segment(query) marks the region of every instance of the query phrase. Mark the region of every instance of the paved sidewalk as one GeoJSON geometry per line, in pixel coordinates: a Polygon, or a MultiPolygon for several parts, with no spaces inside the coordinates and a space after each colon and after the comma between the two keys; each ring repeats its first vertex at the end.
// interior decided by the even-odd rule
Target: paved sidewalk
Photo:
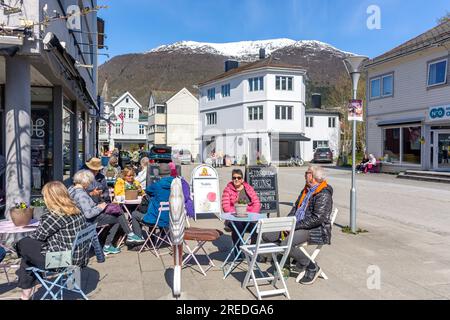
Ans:
{"type": "MultiPolygon", "coordinates": [[[[313,286],[303,286],[295,283],[295,278],[289,278],[288,287],[293,299],[450,299],[450,218],[448,214],[450,186],[438,184],[398,180],[388,174],[387,175],[358,176],[358,226],[370,232],[356,236],[342,233],[339,225],[333,228],[332,246],[324,247],[318,259],[320,265],[328,275],[329,280],[318,279],[313,286]],[[380,289],[369,289],[367,284],[374,285],[371,277],[373,270],[380,270],[380,289]]],[[[105,263],[97,264],[94,257],[83,275],[83,280],[89,299],[139,299],[171,299],[172,267],[172,256],[165,256],[159,259],[148,252],[142,254],[124,249],[124,253],[109,257],[105,263]]],[[[185,268],[182,273],[182,284],[183,298],[197,300],[220,299],[255,300],[251,290],[241,288],[241,283],[245,275],[245,265],[237,269],[225,280],[219,267],[231,248],[231,238],[228,232],[218,242],[205,246],[218,267],[209,271],[206,278],[193,268],[185,268]]],[[[340,211],[336,223],[341,226],[348,225],[349,217],[348,203],[350,186],[350,172],[341,170],[328,169],[329,179],[335,190],[335,205],[340,211]]],[[[287,168],[280,170],[279,184],[281,201],[294,201],[296,195],[301,188],[304,168],[287,168]]],[[[18,290],[7,286],[5,276],[0,272],[0,299],[18,295],[18,290]]],[[[216,219],[201,219],[192,226],[223,229],[223,223],[216,219]]],[[[222,189],[232,173],[229,168],[220,170],[222,189]]],[[[283,215],[287,214],[289,208],[283,206],[283,215]]],[[[279,296],[272,299],[285,299],[279,296]]]]}

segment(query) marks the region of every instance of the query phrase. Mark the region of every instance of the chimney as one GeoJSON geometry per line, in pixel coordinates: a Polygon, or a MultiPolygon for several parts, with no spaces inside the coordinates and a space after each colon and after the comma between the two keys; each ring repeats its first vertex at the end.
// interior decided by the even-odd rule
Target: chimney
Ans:
{"type": "Polygon", "coordinates": [[[260,48],[259,53],[259,59],[262,60],[266,58],[266,53],[264,48],[260,48]]]}
{"type": "Polygon", "coordinates": [[[313,94],[312,95],[312,107],[315,109],[321,109],[322,105],[321,96],[321,94],[315,93],[313,94]]]}
{"type": "Polygon", "coordinates": [[[227,72],[233,69],[235,69],[239,67],[239,62],[235,60],[226,60],[225,63],[225,72],[227,72]]]}

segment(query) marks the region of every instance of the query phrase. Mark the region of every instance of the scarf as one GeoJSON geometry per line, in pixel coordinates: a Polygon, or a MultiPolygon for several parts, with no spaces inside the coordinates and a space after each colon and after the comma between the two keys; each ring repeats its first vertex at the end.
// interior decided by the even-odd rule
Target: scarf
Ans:
{"type": "Polygon", "coordinates": [[[320,193],[321,191],[325,189],[328,185],[326,181],[323,182],[311,188],[307,187],[305,187],[301,196],[296,214],[297,222],[299,222],[303,220],[305,216],[306,210],[309,204],[309,202],[313,195],[320,193]]]}

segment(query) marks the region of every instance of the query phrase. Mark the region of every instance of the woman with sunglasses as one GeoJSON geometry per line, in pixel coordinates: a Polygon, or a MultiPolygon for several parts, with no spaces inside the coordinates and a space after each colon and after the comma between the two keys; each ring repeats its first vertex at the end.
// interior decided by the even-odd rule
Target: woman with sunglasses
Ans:
{"type": "MultiPolygon", "coordinates": [[[[232,170],[232,180],[225,189],[222,196],[222,210],[226,213],[236,213],[235,204],[241,201],[247,202],[247,212],[252,213],[259,213],[261,208],[260,201],[253,187],[251,186],[243,180],[243,173],[240,169],[232,170]]],[[[236,222],[234,223],[240,234],[245,229],[247,222],[236,222]]],[[[231,229],[232,235],[233,245],[239,241],[239,237],[234,228],[231,229]]],[[[255,232],[252,237],[252,243],[255,243],[257,236],[255,232]]],[[[252,230],[252,226],[248,226],[247,230],[252,230]]],[[[237,249],[235,253],[237,255],[237,249]]]]}

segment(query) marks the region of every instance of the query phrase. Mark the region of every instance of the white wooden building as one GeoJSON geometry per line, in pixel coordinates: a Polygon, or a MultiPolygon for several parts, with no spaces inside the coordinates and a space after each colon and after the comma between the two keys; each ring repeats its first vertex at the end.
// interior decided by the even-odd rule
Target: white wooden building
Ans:
{"type": "Polygon", "coordinates": [[[367,95],[367,142],[368,152],[373,154],[378,158],[383,156],[391,164],[384,164],[383,169],[387,171],[399,172],[408,169],[450,171],[449,155],[450,151],[450,90],[449,75],[450,21],[447,21],[386,53],[369,61],[366,65],[368,74],[367,95]]]}
{"type": "Polygon", "coordinates": [[[255,164],[258,157],[262,160],[275,164],[296,155],[300,156],[300,142],[309,139],[305,137],[305,79],[306,71],[298,66],[284,64],[274,58],[263,58],[258,61],[238,67],[237,62],[227,61],[224,73],[199,85],[200,93],[200,119],[202,150],[202,160],[205,161],[213,152],[229,156],[239,162],[246,156],[249,164],[255,164]]]}

